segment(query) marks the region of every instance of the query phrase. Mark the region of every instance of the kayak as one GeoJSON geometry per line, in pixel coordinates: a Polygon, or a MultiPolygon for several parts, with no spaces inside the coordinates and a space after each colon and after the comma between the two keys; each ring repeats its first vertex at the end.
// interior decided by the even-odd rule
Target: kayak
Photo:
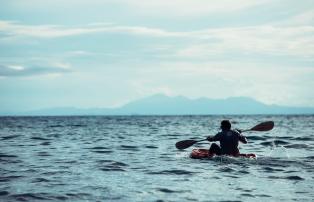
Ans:
{"type": "MultiPolygon", "coordinates": [[[[217,155],[214,155],[216,154],[210,153],[208,149],[193,149],[190,155],[191,158],[196,159],[206,159],[211,158],[217,155]]],[[[241,153],[243,154],[233,155],[226,155],[229,156],[234,157],[251,158],[256,158],[256,155],[252,153],[246,154],[241,153]]]]}

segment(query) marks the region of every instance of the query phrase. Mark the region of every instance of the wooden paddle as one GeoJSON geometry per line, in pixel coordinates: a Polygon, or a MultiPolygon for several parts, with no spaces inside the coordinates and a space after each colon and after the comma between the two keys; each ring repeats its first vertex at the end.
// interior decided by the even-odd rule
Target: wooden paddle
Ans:
{"type": "MultiPolygon", "coordinates": [[[[268,122],[263,122],[255,126],[250,129],[244,130],[242,130],[242,132],[253,131],[268,131],[274,128],[274,122],[272,121],[266,121],[268,122]]],[[[184,149],[185,149],[195,144],[195,143],[207,140],[208,139],[204,139],[200,140],[186,140],[180,141],[175,144],[176,148],[181,150],[184,149]]]]}

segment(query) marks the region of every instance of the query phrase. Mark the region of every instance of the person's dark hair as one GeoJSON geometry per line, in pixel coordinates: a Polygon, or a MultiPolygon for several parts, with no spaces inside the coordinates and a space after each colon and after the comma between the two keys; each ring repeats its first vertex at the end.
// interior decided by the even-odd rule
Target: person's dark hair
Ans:
{"type": "Polygon", "coordinates": [[[231,128],[231,124],[229,120],[223,120],[222,122],[221,120],[221,124],[220,128],[223,130],[230,130],[231,128]]]}

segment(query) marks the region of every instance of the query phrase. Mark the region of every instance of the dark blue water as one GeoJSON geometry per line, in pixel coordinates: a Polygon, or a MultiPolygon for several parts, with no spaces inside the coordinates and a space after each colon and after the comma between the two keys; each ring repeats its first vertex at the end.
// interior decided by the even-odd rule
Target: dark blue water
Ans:
{"type": "Polygon", "coordinates": [[[87,117],[0,117],[0,201],[168,201],[312,201],[314,197],[314,116],[163,116],[87,117]],[[189,152],[194,148],[199,147],[206,148],[210,145],[205,142],[179,152],[174,145],[177,141],[188,139],[200,139],[218,132],[220,121],[227,118],[231,120],[235,128],[247,129],[263,121],[274,120],[275,128],[268,132],[252,132],[246,133],[250,144],[241,145],[241,153],[257,153],[257,159],[239,159],[227,157],[219,157],[209,160],[198,160],[189,158],[189,152]]]}

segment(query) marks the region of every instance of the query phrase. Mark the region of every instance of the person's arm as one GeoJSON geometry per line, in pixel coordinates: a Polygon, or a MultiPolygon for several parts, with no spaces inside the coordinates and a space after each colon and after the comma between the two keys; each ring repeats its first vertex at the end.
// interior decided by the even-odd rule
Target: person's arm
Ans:
{"type": "Polygon", "coordinates": [[[220,133],[219,133],[214,136],[208,136],[207,139],[209,142],[218,141],[220,140],[220,133]]]}
{"type": "Polygon", "coordinates": [[[246,137],[242,135],[241,134],[239,139],[242,143],[247,144],[248,142],[246,137]]]}
{"type": "Polygon", "coordinates": [[[238,129],[234,130],[237,132],[239,137],[239,141],[245,144],[249,143],[248,142],[246,137],[240,133],[242,132],[242,131],[238,129]]]}

